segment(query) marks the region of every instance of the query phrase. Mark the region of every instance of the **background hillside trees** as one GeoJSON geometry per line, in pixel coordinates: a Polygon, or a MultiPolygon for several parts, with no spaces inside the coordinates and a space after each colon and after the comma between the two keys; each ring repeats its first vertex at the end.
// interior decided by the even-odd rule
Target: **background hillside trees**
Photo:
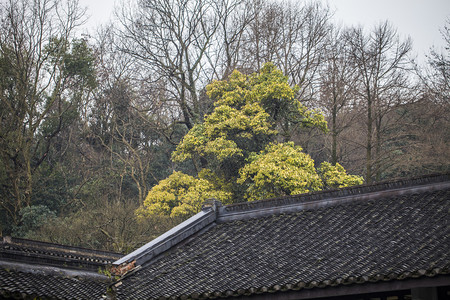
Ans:
{"type": "Polygon", "coordinates": [[[445,44],[444,49],[437,49],[432,47],[428,56],[428,68],[422,68],[419,73],[428,91],[433,94],[436,102],[443,104],[450,102],[450,19],[448,19],[443,29],[442,27],[441,34],[445,44]]]}
{"type": "Polygon", "coordinates": [[[450,149],[450,135],[449,131],[450,113],[450,19],[448,19],[441,31],[445,46],[441,49],[432,47],[427,57],[428,59],[426,66],[416,66],[416,70],[421,80],[421,93],[418,101],[405,107],[407,117],[404,131],[410,138],[409,148],[402,151],[402,158],[404,163],[397,166],[397,172],[404,174],[411,174],[427,172],[448,171],[450,159],[448,154],[450,149]]]}
{"type": "Polygon", "coordinates": [[[234,0],[213,1],[207,0],[146,0],[126,1],[116,12],[115,22],[102,27],[90,35],[80,35],[77,29],[84,19],[82,10],[71,0],[7,0],[0,3],[0,233],[70,244],[125,252],[142,244],[198,210],[205,198],[214,197],[228,203],[357,184],[363,176],[368,181],[449,171],[449,24],[441,30],[447,45],[444,49],[432,48],[425,63],[412,65],[412,41],[400,38],[390,23],[381,23],[371,28],[342,28],[333,23],[330,8],[315,2],[234,0]],[[137,208],[144,218],[135,218],[137,208]]]}

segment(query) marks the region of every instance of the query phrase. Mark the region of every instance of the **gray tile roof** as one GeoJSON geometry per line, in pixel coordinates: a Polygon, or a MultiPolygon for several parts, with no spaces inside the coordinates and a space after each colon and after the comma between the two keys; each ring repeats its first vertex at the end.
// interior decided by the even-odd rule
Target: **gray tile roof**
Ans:
{"type": "Polygon", "coordinates": [[[101,299],[106,292],[111,280],[108,276],[99,273],[99,269],[106,269],[107,265],[120,258],[120,254],[42,242],[8,237],[3,237],[0,241],[0,298],[31,299],[37,298],[48,299],[101,299]]]}
{"type": "Polygon", "coordinates": [[[60,274],[60,275],[52,274],[54,275],[39,273],[19,271],[14,269],[4,268],[0,268],[0,297],[19,299],[33,299],[37,298],[48,299],[101,299],[102,295],[106,293],[109,281],[96,279],[89,277],[71,277],[60,274]]]}
{"type": "Polygon", "coordinates": [[[124,276],[114,286],[118,299],[211,298],[319,288],[352,284],[419,278],[426,278],[450,274],[450,186],[449,176],[445,175],[436,186],[434,179],[389,185],[382,188],[378,185],[264,201],[254,204],[252,208],[245,204],[219,208],[216,221],[176,245],[145,262],[124,276]],[[229,211],[239,215],[230,217],[229,211]],[[427,189],[427,183],[434,187],[427,189]]]}

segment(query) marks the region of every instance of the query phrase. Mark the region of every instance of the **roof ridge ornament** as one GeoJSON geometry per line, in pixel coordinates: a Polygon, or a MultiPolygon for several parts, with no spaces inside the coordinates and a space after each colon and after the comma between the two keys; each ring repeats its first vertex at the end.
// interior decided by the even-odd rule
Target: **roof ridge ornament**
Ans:
{"type": "Polygon", "coordinates": [[[223,206],[221,202],[215,198],[212,198],[205,200],[202,205],[202,208],[201,206],[202,211],[207,210],[210,208],[214,211],[218,211],[219,208],[223,206]]]}

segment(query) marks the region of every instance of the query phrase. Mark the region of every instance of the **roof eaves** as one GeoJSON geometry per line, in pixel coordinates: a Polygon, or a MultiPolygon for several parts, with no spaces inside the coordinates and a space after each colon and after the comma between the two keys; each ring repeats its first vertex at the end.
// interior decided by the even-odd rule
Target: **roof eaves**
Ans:
{"type": "MultiPolygon", "coordinates": [[[[395,282],[397,289],[409,288],[418,286],[416,282],[411,280],[426,280],[430,278],[440,278],[439,282],[436,281],[432,284],[443,285],[448,285],[450,282],[450,271],[448,268],[444,269],[435,268],[427,270],[419,270],[412,272],[407,272],[400,274],[392,274],[382,275],[378,274],[370,277],[366,276],[349,276],[333,280],[315,281],[308,282],[300,281],[294,284],[276,284],[272,286],[253,287],[244,289],[209,292],[180,295],[175,298],[184,299],[212,299],[245,296],[272,295],[277,292],[308,292],[314,289],[317,292],[325,288],[330,288],[340,286],[352,286],[382,282],[387,283],[395,282]]],[[[171,297],[161,297],[158,299],[167,300],[173,298],[171,297]]]]}
{"type": "Polygon", "coordinates": [[[99,268],[103,268],[124,255],[117,253],[80,248],[80,247],[67,246],[37,241],[23,239],[6,236],[0,238],[0,266],[7,263],[21,265],[29,265],[31,269],[37,268],[40,266],[47,266],[51,268],[72,269],[97,272],[99,268]]]}

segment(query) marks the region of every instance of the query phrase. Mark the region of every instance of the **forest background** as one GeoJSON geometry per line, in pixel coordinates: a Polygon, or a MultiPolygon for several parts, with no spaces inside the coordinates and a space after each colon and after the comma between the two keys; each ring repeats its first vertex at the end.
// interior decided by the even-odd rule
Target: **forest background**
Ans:
{"type": "MultiPolygon", "coordinates": [[[[170,212],[150,213],[145,204],[149,195],[175,174],[194,183],[206,180],[219,190],[233,195],[226,201],[239,202],[257,195],[282,195],[290,192],[279,188],[275,194],[246,194],[242,186],[256,188],[245,178],[252,171],[250,166],[239,175],[236,168],[225,174],[223,166],[240,165],[266,159],[269,151],[285,151],[284,144],[308,157],[318,171],[327,161],[329,166],[344,166],[339,171],[361,176],[366,183],[400,177],[408,177],[450,171],[450,84],[450,19],[440,31],[446,46],[442,51],[430,48],[426,64],[416,65],[412,56],[412,40],[400,37],[394,27],[386,21],[369,28],[339,26],[333,23],[330,8],[317,2],[245,0],[145,0],[124,3],[116,12],[116,23],[99,28],[95,36],[80,36],[78,31],[86,19],[84,10],[73,0],[7,0],[0,3],[0,234],[126,253],[147,242],[175,225],[196,210],[170,216],[170,212]],[[203,144],[206,133],[195,135],[213,122],[220,105],[229,100],[233,78],[257,78],[266,71],[290,93],[251,101],[252,105],[260,102],[264,112],[252,110],[253,116],[267,114],[263,122],[270,137],[259,135],[245,158],[229,161],[209,161],[204,149],[186,146],[188,140],[200,136],[203,144]],[[313,112],[328,122],[327,130],[317,122],[305,122],[305,111],[313,112]],[[302,120],[290,119],[292,106],[303,112],[302,120]],[[207,172],[205,166],[214,166],[213,175],[207,172]]],[[[232,129],[235,137],[250,138],[247,131],[237,127],[232,129]]],[[[213,124],[229,129],[222,119],[213,124]]],[[[233,102],[238,112],[246,105],[233,102]]],[[[248,79],[253,84],[260,79],[248,79]]]]}

